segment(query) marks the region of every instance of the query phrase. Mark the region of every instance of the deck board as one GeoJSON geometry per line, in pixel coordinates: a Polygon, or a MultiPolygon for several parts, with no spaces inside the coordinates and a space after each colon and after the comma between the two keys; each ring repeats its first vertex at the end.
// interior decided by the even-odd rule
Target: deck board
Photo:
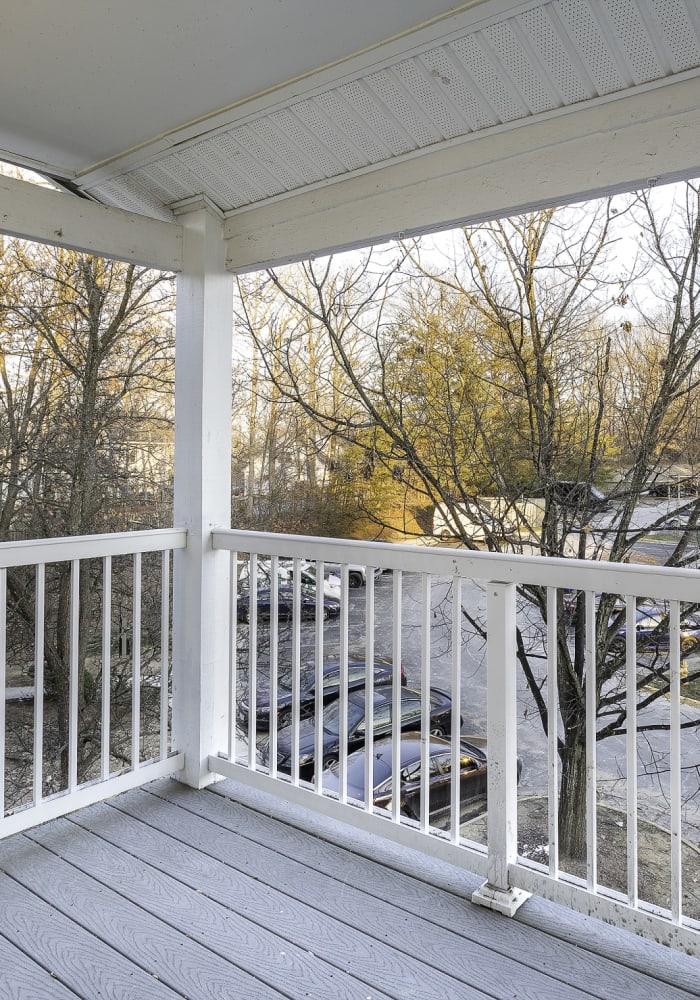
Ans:
{"type": "Polygon", "coordinates": [[[46,997],[50,995],[56,1000],[75,1000],[76,994],[67,988],[48,971],[17,947],[4,938],[0,937],[0,995],[5,1000],[34,1000],[38,997],[46,997]]]}
{"type": "Polygon", "coordinates": [[[335,827],[323,838],[323,819],[292,817],[288,806],[275,813],[227,782],[211,790],[195,791],[166,779],[0,842],[0,1000],[66,1000],[70,997],[158,1000],[223,998],[349,1000],[431,1000],[438,995],[455,1000],[516,997],[520,1000],[608,1000],[687,1000],[700,995],[700,962],[623,934],[581,917],[582,936],[576,937],[576,918],[562,921],[550,904],[532,900],[513,921],[468,902],[478,878],[436,861],[411,869],[411,851],[392,859],[377,841],[370,857],[357,831],[335,827]]]}
{"type": "MultiPolygon", "coordinates": [[[[465,967],[480,970],[495,995],[526,997],[553,998],[596,995],[591,984],[599,983],[601,997],[615,996],[621,1000],[659,1000],[658,955],[662,955],[673,968],[678,965],[699,975],[698,964],[666,949],[657,952],[657,963],[651,975],[638,971],[619,949],[614,960],[600,954],[600,935],[604,935],[610,946],[615,939],[636,946],[637,939],[592,920],[599,930],[594,950],[584,949],[568,938],[560,907],[554,907],[562,933],[554,935],[551,921],[546,932],[520,920],[507,920],[498,914],[469,903],[472,890],[482,881],[476,877],[460,885],[453,874],[450,893],[388,866],[348,851],[279,820],[274,825],[269,816],[252,810],[232,811],[230,801],[222,795],[193,799],[185,796],[182,787],[172,783],[152,786],[155,793],[165,795],[171,803],[183,802],[222,828],[234,830],[255,847],[255,857],[245,863],[263,862],[255,869],[256,879],[265,880],[268,875],[266,866],[276,863],[260,853],[263,846],[273,850],[290,890],[306,894],[310,900],[328,899],[337,908],[331,889],[317,882],[316,874],[334,878],[341,887],[344,907],[351,887],[358,889],[364,901],[364,926],[379,914],[382,928],[400,926],[401,917],[411,913],[415,933],[435,942],[433,948],[442,948],[438,963],[459,979],[465,967]],[[461,928],[464,934],[457,940],[454,932],[461,928]],[[541,976],[542,970],[549,970],[549,976],[541,976]]],[[[664,980],[664,1000],[679,1000],[688,996],[688,975],[678,990],[664,980]]],[[[408,947],[398,938],[393,947],[408,947]]],[[[645,953],[650,951],[650,942],[643,942],[645,953]]],[[[575,916],[573,927],[585,919],[575,916]]],[[[120,799],[125,806],[129,798],[120,799]]]]}
{"type": "MultiPolygon", "coordinates": [[[[375,990],[378,986],[393,996],[398,982],[401,986],[401,995],[413,994],[428,980],[434,993],[473,1000],[484,997],[482,990],[469,985],[475,968],[496,992],[505,992],[521,970],[518,964],[432,921],[412,917],[409,937],[404,928],[406,916],[392,903],[381,898],[356,889],[344,870],[339,877],[317,870],[315,850],[313,862],[281,856],[236,834],[165,802],[148,804],[142,801],[144,793],[123,797],[119,809],[131,808],[118,825],[108,814],[113,811],[107,806],[86,810],[77,817],[77,822],[129,851],[134,850],[156,868],[171,865],[178,878],[225,906],[236,906],[249,919],[264,926],[275,913],[275,930],[300,948],[311,949],[316,957],[340,968],[349,966],[375,990]],[[135,817],[142,817],[146,823],[177,830],[185,842],[172,846],[165,856],[166,836],[135,817]],[[206,857],[186,845],[195,842],[208,852],[206,857]],[[416,957],[419,952],[426,956],[422,961],[416,957]]],[[[522,996],[545,1000],[581,1000],[583,995],[560,984],[538,983],[538,991],[531,994],[524,984],[522,996]]],[[[318,845],[312,838],[306,837],[307,844],[318,845]]]]}
{"type": "MultiPolygon", "coordinates": [[[[0,876],[0,895],[5,933],[11,927],[12,943],[19,947],[27,958],[33,959],[38,969],[43,968],[51,980],[49,996],[63,996],[58,984],[63,984],[74,995],[95,997],[128,995],[127,991],[137,988],[144,1000],[173,1000],[175,994],[148,974],[124,961],[123,953],[108,945],[69,914],[76,905],[90,915],[90,899],[72,898],[67,894],[63,911],[54,906],[50,897],[61,892],[63,885],[59,866],[53,866],[51,858],[39,857],[32,848],[30,857],[25,844],[11,846],[3,851],[1,863],[7,874],[0,876]],[[41,898],[45,893],[39,882],[37,893],[35,877],[29,877],[24,885],[11,877],[14,869],[29,867],[49,879],[49,899],[41,898]],[[46,860],[50,865],[50,873],[46,872],[46,860]]],[[[26,962],[17,967],[17,978],[22,984],[26,962]]],[[[120,936],[116,932],[113,939],[118,942],[120,936]]],[[[15,970],[14,964],[4,968],[15,970]]]]}

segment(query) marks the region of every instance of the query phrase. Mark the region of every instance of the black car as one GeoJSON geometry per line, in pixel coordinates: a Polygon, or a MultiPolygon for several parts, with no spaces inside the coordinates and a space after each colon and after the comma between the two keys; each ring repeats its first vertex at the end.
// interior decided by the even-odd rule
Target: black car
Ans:
{"type": "Polygon", "coordinates": [[[607,498],[598,488],[587,482],[558,481],[551,484],[551,489],[554,499],[563,506],[579,512],[591,513],[608,509],[610,504],[607,498]]]}
{"type": "MultiPolygon", "coordinates": [[[[325,706],[322,717],[322,764],[325,769],[338,759],[340,750],[340,699],[335,699],[325,706]]],[[[348,735],[347,748],[351,751],[363,746],[366,739],[365,690],[356,690],[348,695],[347,730],[348,735]]],[[[300,722],[298,735],[299,747],[299,772],[301,777],[312,777],[315,771],[315,746],[316,736],[315,719],[309,718],[300,722]]],[[[452,702],[449,695],[436,688],[430,688],[430,732],[434,735],[450,734],[451,729],[452,702]]],[[[392,685],[381,685],[374,690],[373,731],[375,736],[380,737],[392,732],[392,685]]],[[[421,730],[421,692],[404,686],[401,692],[401,714],[400,725],[402,730],[421,730]]],[[[279,730],[277,742],[277,766],[280,771],[292,772],[292,727],[279,730]]],[[[262,762],[269,765],[269,743],[261,748],[262,762]]]]}
{"type": "MultiPolygon", "coordinates": [[[[637,606],[635,614],[636,648],[639,654],[649,653],[656,654],[669,650],[671,646],[671,640],[669,620],[669,613],[666,608],[646,603],[637,606]]],[[[693,653],[700,647],[700,610],[680,615],[680,650],[682,655],[693,653]]],[[[626,622],[622,622],[611,642],[610,648],[613,655],[620,656],[625,653],[627,631],[626,622]]],[[[620,623],[617,618],[611,618],[609,622],[610,627],[620,623]]]]}
{"type": "MultiPolygon", "coordinates": [[[[300,613],[302,619],[315,619],[317,601],[315,589],[310,587],[300,587],[300,613]]],[[[278,590],[278,619],[290,619],[293,614],[293,588],[281,586],[278,590]]],[[[262,587],[257,589],[257,610],[258,618],[262,620],[269,620],[271,616],[271,589],[267,587],[262,587]]],[[[250,596],[248,588],[240,590],[237,596],[237,621],[244,623],[248,622],[250,618],[250,596]]],[[[323,620],[339,617],[340,613],[340,601],[335,599],[323,596],[323,620]]]]}
{"type": "MultiPolygon", "coordinates": [[[[487,755],[480,739],[478,744],[462,737],[460,741],[460,819],[464,820],[484,811],[487,797],[487,755]]],[[[429,822],[433,825],[443,825],[449,821],[451,810],[452,749],[450,741],[434,736],[428,745],[428,768],[429,822]]],[[[399,745],[400,763],[400,813],[416,820],[420,819],[422,762],[420,733],[409,732],[403,735],[399,745]]],[[[372,802],[376,807],[391,808],[393,797],[393,742],[390,737],[375,741],[373,748],[372,802]]],[[[350,755],[347,761],[347,793],[350,798],[365,802],[365,773],[366,751],[362,749],[350,755]]],[[[338,763],[323,772],[322,781],[324,790],[338,792],[340,772],[338,763]]],[[[522,766],[518,761],[518,778],[522,766]]]]}
{"type": "MultiPolygon", "coordinates": [[[[290,723],[292,704],[292,671],[289,665],[279,667],[277,692],[278,725],[285,726],[290,723]]],[[[313,663],[302,665],[300,672],[300,716],[305,718],[314,713],[315,707],[316,686],[315,667],[313,663]]],[[[340,691],[340,662],[336,657],[323,662],[323,686],[322,697],[324,704],[337,697],[340,691]]],[[[270,690],[269,675],[259,677],[256,687],[256,718],[258,728],[268,728],[270,712],[270,690]]],[[[367,682],[368,674],[366,660],[358,655],[348,661],[348,691],[363,688],[367,682]]],[[[391,658],[379,656],[374,658],[373,671],[374,684],[381,685],[392,682],[394,670],[391,658]]],[[[247,725],[249,713],[249,699],[245,696],[238,701],[237,709],[239,721],[247,725]]],[[[405,669],[401,666],[401,684],[406,685],[405,669]]]]}

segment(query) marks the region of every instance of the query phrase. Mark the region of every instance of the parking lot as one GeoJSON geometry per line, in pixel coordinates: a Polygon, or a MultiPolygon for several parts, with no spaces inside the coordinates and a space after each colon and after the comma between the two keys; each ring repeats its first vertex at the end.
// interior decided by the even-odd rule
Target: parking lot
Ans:
{"type": "MultiPolygon", "coordinates": [[[[665,825],[669,811],[670,739],[664,728],[638,736],[637,780],[640,817],[665,825]]],[[[521,669],[517,673],[518,754],[523,763],[519,796],[540,796],[547,793],[547,750],[542,724],[521,669]]],[[[485,644],[464,618],[462,628],[460,699],[463,734],[485,737],[487,714],[487,676],[485,644]]],[[[434,578],[431,587],[430,668],[429,684],[452,694],[451,580],[434,578]]],[[[403,573],[401,584],[401,646],[399,655],[409,687],[420,688],[422,635],[421,617],[422,583],[420,574],[403,573]]],[[[625,735],[600,740],[597,746],[598,801],[625,810],[627,789],[625,735]]],[[[700,844],[700,727],[682,731],[684,820],[683,837],[700,844]]],[[[394,581],[390,573],[375,578],[375,655],[398,658],[393,646],[394,581]]],[[[532,654],[531,664],[536,675],[544,682],[546,667],[542,642],[541,620],[530,605],[522,604],[518,620],[532,654]]],[[[348,590],[349,649],[357,655],[364,656],[366,591],[363,586],[348,590]]],[[[472,615],[485,621],[485,598],[483,587],[472,581],[462,581],[462,604],[472,615]]],[[[669,722],[669,703],[662,697],[639,716],[639,723],[662,727],[669,722]]],[[[324,656],[339,656],[341,620],[335,619],[324,622],[324,656]]],[[[313,621],[301,623],[302,662],[313,662],[315,641],[313,621]]],[[[682,706],[682,722],[691,723],[700,717],[700,704],[686,700],[682,706]]],[[[281,626],[280,660],[289,659],[289,630],[281,626]]],[[[263,654],[259,671],[265,671],[263,654]]],[[[261,624],[261,640],[266,626],[261,624]]]]}
{"type": "MultiPolygon", "coordinates": [[[[517,670],[518,750],[523,763],[519,794],[524,795],[545,795],[547,784],[546,744],[541,722],[522,672],[517,670]]],[[[668,816],[669,734],[659,730],[638,738],[638,775],[640,813],[647,819],[663,823],[668,816]]],[[[486,658],[483,640],[474,636],[465,621],[462,631],[461,710],[463,720],[462,733],[486,736],[486,658]]],[[[446,580],[434,580],[432,590],[430,684],[450,692],[452,663],[451,626],[449,616],[451,601],[451,582],[446,580]]],[[[402,574],[402,602],[401,660],[405,668],[409,685],[420,687],[421,641],[421,579],[419,575],[402,574]]],[[[624,809],[626,805],[625,736],[601,740],[597,745],[598,797],[602,803],[624,809]]],[[[700,844],[700,728],[685,730],[683,737],[683,760],[684,836],[700,844]]],[[[391,574],[384,574],[375,582],[375,649],[378,654],[392,655],[393,584],[391,574]]],[[[350,644],[361,649],[364,642],[365,589],[349,591],[350,644]]],[[[472,581],[462,581],[462,602],[472,614],[485,616],[485,596],[482,587],[472,581]]],[[[540,624],[534,611],[524,606],[521,612],[521,624],[536,654],[540,624]]],[[[669,707],[667,699],[659,699],[638,721],[662,726],[669,721],[669,707]]],[[[325,644],[330,653],[339,643],[339,623],[325,625],[325,644]]],[[[700,719],[700,704],[686,701],[682,707],[683,723],[700,719]]],[[[534,658],[535,669],[543,675],[545,668],[544,660],[534,658]]]]}

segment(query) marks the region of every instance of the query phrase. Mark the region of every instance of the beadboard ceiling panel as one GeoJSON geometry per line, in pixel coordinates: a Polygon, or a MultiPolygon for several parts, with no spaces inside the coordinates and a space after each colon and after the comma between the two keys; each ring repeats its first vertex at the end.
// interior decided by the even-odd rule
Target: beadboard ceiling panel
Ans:
{"type": "Polygon", "coordinates": [[[167,219],[172,206],[189,195],[204,194],[225,214],[242,207],[383,166],[397,157],[408,157],[494,129],[522,126],[524,122],[659,84],[680,74],[697,71],[700,64],[700,25],[696,0],[554,0],[534,5],[471,30],[456,33],[371,72],[362,73],[260,113],[247,115],[244,103],[230,122],[155,153],[150,149],[80,177],[80,187],[101,202],[167,219]]]}

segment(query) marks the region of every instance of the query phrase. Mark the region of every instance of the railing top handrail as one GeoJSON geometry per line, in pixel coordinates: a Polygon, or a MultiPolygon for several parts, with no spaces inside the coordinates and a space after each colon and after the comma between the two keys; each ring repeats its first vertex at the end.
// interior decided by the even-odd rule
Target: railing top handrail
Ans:
{"type": "Polygon", "coordinates": [[[700,602],[700,573],[697,569],[634,564],[533,555],[500,553],[441,547],[363,541],[216,528],[212,533],[213,548],[354,564],[425,573],[437,576],[455,575],[467,579],[548,586],[695,602],[700,602]]]}
{"type": "Polygon", "coordinates": [[[44,564],[89,558],[97,558],[184,548],[187,542],[187,533],[185,529],[167,528],[140,531],[26,540],[0,543],[0,568],[44,564]]]}

